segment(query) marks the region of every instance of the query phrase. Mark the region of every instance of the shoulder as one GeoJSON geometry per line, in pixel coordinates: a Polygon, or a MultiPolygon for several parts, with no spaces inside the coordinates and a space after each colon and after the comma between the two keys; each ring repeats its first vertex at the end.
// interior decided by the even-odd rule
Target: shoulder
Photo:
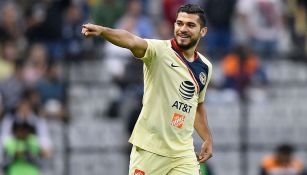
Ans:
{"type": "Polygon", "coordinates": [[[145,57],[155,57],[160,54],[165,52],[166,50],[171,49],[171,46],[169,40],[165,40],[151,39],[145,39],[148,45],[148,46],[146,50],[145,57]]]}
{"type": "Polygon", "coordinates": [[[208,66],[209,69],[212,69],[212,64],[208,58],[209,57],[205,56],[198,52],[199,57],[204,64],[208,66]]]}
{"type": "Polygon", "coordinates": [[[4,147],[8,147],[12,146],[16,143],[16,139],[14,137],[10,136],[8,137],[6,137],[3,141],[3,145],[4,147]]]}
{"type": "Polygon", "coordinates": [[[147,65],[151,64],[152,60],[158,57],[158,55],[160,55],[165,52],[166,49],[167,51],[168,42],[167,42],[168,40],[149,39],[145,39],[145,42],[146,40],[148,46],[147,46],[144,57],[143,57],[139,59],[143,60],[145,64],[146,62],[146,66],[147,65]]]}
{"type": "Polygon", "coordinates": [[[262,167],[264,167],[266,169],[270,169],[276,166],[275,161],[275,160],[274,156],[270,155],[266,156],[263,158],[261,164],[262,162],[262,167]]]}
{"type": "Polygon", "coordinates": [[[149,45],[153,45],[159,47],[165,47],[170,46],[170,44],[169,40],[165,40],[153,39],[145,39],[146,41],[149,45]]]}
{"type": "Polygon", "coordinates": [[[294,159],[293,162],[293,166],[298,169],[301,170],[305,169],[304,168],[304,165],[302,161],[297,159],[294,159]]]}

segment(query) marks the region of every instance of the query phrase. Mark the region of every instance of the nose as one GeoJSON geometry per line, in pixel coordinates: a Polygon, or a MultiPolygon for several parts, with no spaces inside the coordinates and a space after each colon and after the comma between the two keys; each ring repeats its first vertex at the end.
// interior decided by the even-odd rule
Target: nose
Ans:
{"type": "Polygon", "coordinates": [[[184,25],[180,27],[179,31],[182,32],[187,32],[188,30],[186,25],[184,25]]]}

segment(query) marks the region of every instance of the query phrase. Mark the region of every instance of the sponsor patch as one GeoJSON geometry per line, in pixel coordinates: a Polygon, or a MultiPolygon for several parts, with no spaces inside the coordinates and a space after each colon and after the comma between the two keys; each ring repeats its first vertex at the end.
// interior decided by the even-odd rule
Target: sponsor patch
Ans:
{"type": "Polygon", "coordinates": [[[137,169],[135,169],[134,175],[145,175],[145,172],[141,170],[137,169]]]}
{"type": "Polygon", "coordinates": [[[171,125],[174,126],[178,128],[182,128],[183,124],[184,124],[185,116],[184,116],[180,114],[174,113],[172,120],[171,125]]]}
{"type": "Polygon", "coordinates": [[[181,83],[179,89],[179,93],[184,100],[188,100],[192,98],[194,96],[195,88],[194,84],[190,81],[185,81],[181,83]]]}
{"type": "Polygon", "coordinates": [[[204,85],[205,85],[206,81],[207,77],[206,79],[206,74],[203,72],[202,71],[199,75],[200,82],[204,85]]]}

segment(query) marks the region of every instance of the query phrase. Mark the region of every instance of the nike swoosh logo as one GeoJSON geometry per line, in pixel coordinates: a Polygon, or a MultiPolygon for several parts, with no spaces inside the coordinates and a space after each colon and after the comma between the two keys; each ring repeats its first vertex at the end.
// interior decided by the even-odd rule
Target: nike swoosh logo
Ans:
{"type": "Polygon", "coordinates": [[[178,67],[180,66],[174,65],[172,62],[171,66],[174,67],[178,67]]]}

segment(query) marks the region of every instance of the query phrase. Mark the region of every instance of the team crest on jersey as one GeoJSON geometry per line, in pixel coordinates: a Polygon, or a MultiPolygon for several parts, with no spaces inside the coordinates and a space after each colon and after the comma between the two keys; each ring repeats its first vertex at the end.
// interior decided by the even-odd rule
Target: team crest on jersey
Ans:
{"type": "Polygon", "coordinates": [[[145,175],[145,172],[141,170],[137,169],[135,169],[134,174],[135,175],[145,175]]]}
{"type": "Polygon", "coordinates": [[[180,129],[180,127],[181,129],[184,123],[185,117],[185,116],[182,115],[177,113],[174,113],[172,120],[171,125],[176,127],[180,129]]]}
{"type": "Polygon", "coordinates": [[[204,85],[205,85],[206,81],[207,77],[206,79],[206,74],[203,72],[202,71],[199,75],[200,82],[204,85]]]}
{"type": "Polygon", "coordinates": [[[179,89],[179,93],[184,100],[188,100],[192,98],[194,96],[195,88],[194,84],[190,81],[185,81],[181,83],[179,89]]]}

